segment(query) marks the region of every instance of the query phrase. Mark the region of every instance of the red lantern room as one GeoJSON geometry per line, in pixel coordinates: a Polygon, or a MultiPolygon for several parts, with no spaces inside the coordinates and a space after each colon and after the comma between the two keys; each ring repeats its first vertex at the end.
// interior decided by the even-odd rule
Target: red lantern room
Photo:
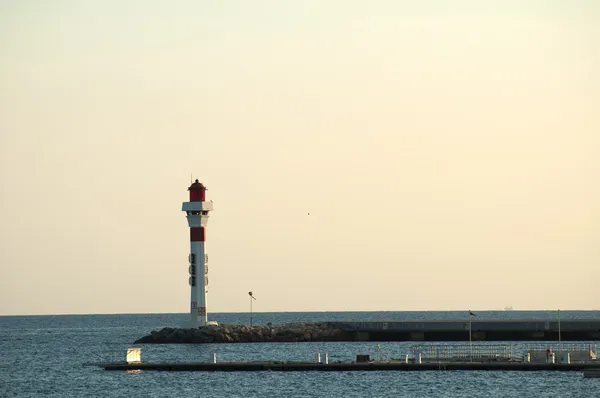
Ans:
{"type": "Polygon", "coordinates": [[[205,200],[205,195],[206,187],[196,179],[194,183],[192,183],[188,189],[189,192],[190,190],[190,202],[204,202],[205,200]]]}

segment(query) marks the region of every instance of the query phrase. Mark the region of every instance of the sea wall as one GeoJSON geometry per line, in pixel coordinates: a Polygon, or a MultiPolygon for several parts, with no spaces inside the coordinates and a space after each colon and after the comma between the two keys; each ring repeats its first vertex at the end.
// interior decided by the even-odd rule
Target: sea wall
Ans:
{"type": "Polygon", "coordinates": [[[163,328],[139,339],[135,343],[175,344],[180,343],[231,343],[254,342],[300,342],[325,341],[500,341],[600,341],[600,320],[581,320],[565,320],[559,327],[556,322],[540,320],[500,320],[464,321],[363,321],[308,323],[292,323],[280,325],[269,324],[260,326],[230,325],[209,326],[198,328],[163,328]]]}
{"type": "Polygon", "coordinates": [[[230,325],[224,324],[217,326],[209,326],[197,328],[164,328],[157,331],[153,331],[148,335],[136,340],[134,344],[176,344],[229,343],[266,342],[301,342],[324,341],[344,341],[351,337],[346,335],[343,330],[326,323],[291,323],[280,325],[274,325],[270,324],[258,326],[240,325],[230,325]]]}

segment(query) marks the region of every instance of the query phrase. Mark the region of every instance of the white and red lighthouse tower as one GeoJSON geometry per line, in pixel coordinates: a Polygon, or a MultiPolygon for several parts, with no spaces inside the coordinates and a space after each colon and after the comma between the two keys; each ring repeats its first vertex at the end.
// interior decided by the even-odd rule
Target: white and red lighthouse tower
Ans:
{"type": "Polygon", "coordinates": [[[190,327],[207,326],[207,314],[208,268],[207,263],[208,257],[206,253],[206,229],[210,211],[213,211],[213,203],[205,201],[205,195],[206,187],[196,179],[188,189],[189,193],[189,202],[184,202],[181,210],[186,212],[188,223],[190,230],[190,244],[191,246],[189,258],[189,283],[191,287],[190,318],[190,327]]]}

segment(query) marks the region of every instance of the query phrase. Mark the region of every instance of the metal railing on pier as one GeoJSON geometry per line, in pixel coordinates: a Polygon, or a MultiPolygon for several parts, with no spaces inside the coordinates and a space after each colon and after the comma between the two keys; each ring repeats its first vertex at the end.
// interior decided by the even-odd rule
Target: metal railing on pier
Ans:
{"type": "Polygon", "coordinates": [[[513,347],[509,345],[422,345],[409,347],[414,354],[419,353],[423,361],[438,361],[451,362],[474,361],[508,361],[513,359],[513,347]]]}
{"type": "Polygon", "coordinates": [[[531,362],[544,362],[548,360],[549,354],[553,354],[557,361],[563,361],[566,354],[569,354],[569,362],[584,362],[595,361],[597,358],[597,345],[594,343],[569,343],[548,342],[544,343],[540,343],[528,344],[527,351],[531,362]]]}

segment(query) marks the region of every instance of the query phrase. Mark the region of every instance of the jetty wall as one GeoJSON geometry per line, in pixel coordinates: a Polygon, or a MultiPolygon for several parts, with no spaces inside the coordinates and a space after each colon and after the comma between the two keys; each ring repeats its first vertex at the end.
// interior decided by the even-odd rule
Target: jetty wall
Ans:
{"type": "Polygon", "coordinates": [[[577,320],[561,321],[560,329],[557,321],[524,320],[518,321],[472,321],[469,334],[469,321],[396,321],[362,322],[355,321],[311,323],[294,323],[279,325],[270,324],[257,326],[241,325],[230,325],[208,326],[197,328],[163,328],[133,342],[140,344],[180,344],[270,342],[354,341],[468,341],[470,334],[472,341],[558,341],[560,336],[561,341],[600,341],[600,320],[577,320]]]}
{"type": "Polygon", "coordinates": [[[147,371],[151,370],[164,371],[205,371],[209,372],[222,371],[349,371],[462,371],[571,371],[577,372],[588,371],[598,371],[599,365],[592,363],[562,364],[540,364],[505,362],[471,363],[430,363],[422,364],[395,362],[345,363],[331,363],[327,364],[317,363],[269,362],[224,362],[222,363],[168,363],[108,364],[98,365],[107,370],[127,371],[138,370],[147,371]]]}

